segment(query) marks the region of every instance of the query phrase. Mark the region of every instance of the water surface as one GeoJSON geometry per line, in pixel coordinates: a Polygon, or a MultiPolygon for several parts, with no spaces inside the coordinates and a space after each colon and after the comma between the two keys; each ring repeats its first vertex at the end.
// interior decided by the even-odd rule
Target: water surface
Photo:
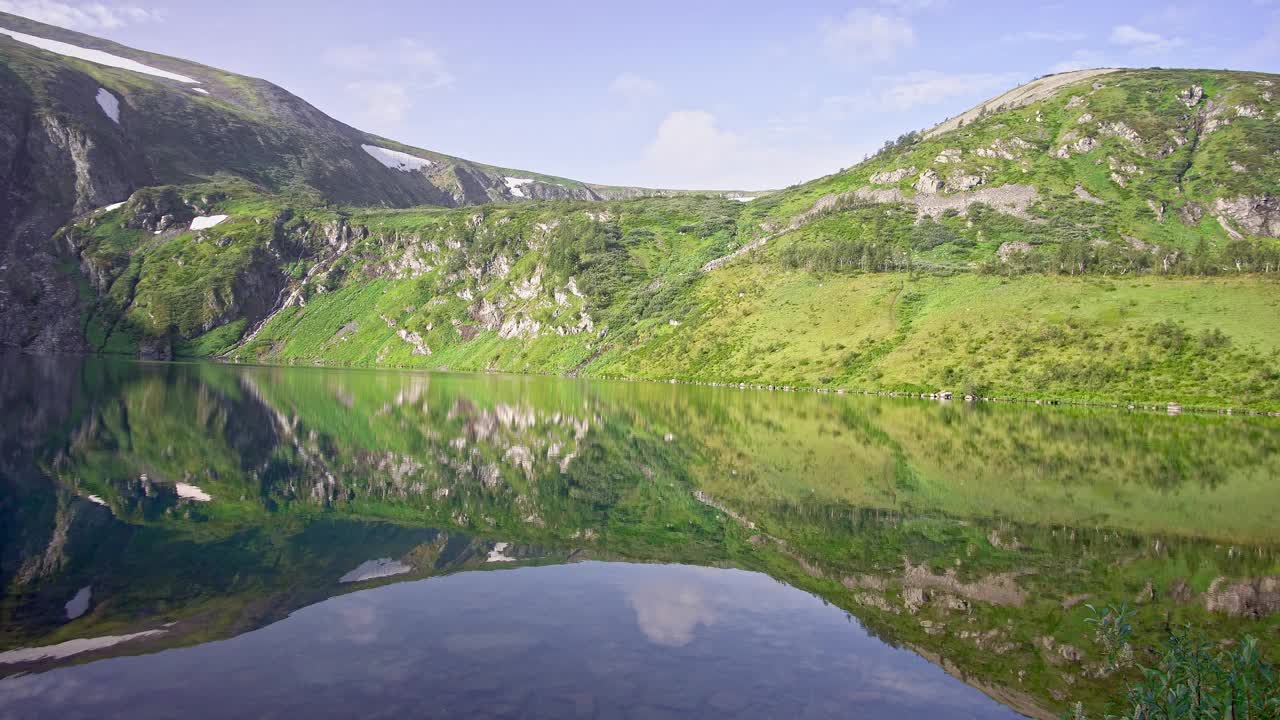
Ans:
{"type": "Polygon", "coordinates": [[[513,377],[134,363],[96,359],[5,358],[0,390],[5,422],[0,441],[0,573],[5,589],[0,647],[0,717],[779,717],[1053,717],[1076,700],[1099,708],[1124,678],[1106,673],[1088,630],[1086,604],[1134,603],[1139,638],[1157,638],[1170,623],[1192,622],[1223,639],[1257,634],[1274,654],[1280,626],[1260,579],[1280,574],[1280,424],[1270,419],[999,406],[513,377]]]}

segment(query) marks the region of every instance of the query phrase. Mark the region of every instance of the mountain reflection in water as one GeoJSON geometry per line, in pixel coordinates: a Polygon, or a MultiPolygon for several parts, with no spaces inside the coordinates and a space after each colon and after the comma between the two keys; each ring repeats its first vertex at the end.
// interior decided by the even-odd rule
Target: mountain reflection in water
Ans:
{"type": "Polygon", "coordinates": [[[1076,699],[1098,708],[1124,679],[1107,671],[1088,631],[1086,604],[1134,603],[1139,641],[1157,639],[1170,623],[1192,622],[1223,639],[1256,634],[1272,654],[1277,646],[1280,424],[1268,419],[1145,415],[1100,411],[952,405],[913,401],[510,377],[134,363],[96,359],[4,358],[0,485],[0,569],[5,585],[0,653],[0,717],[317,716],[866,716],[1053,717],[1076,699]]]}
{"type": "Polygon", "coordinates": [[[1017,717],[909,651],[889,648],[811,595],[789,589],[760,574],[682,566],[592,563],[467,574],[381,587],[334,598],[297,611],[284,620],[231,640],[5,680],[0,697],[15,716],[56,713],[60,717],[353,717],[369,715],[404,717],[664,717],[685,715],[776,717],[804,707],[814,717],[844,717],[852,709],[878,716],[903,711],[940,718],[1017,717]]]}

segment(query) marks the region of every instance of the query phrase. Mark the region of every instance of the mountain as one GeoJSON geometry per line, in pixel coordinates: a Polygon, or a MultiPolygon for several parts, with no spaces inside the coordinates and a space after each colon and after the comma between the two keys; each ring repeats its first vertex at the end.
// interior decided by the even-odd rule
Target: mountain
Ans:
{"type": "MultiPolygon", "coordinates": [[[[402,207],[417,205],[456,206],[541,199],[599,200],[665,194],[671,191],[589,184],[550,175],[477,163],[375,136],[339,122],[273,83],[143,51],[0,12],[0,95],[6,100],[0,113],[0,189],[7,201],[0,223],[9,273],[5,302],[30,308],[33,295],[47,295],[57,283],[46,240],[72,216],[124,200],[139,187],[200,182],[221,174],[242,178],[267,192],[301,194],[340,205],[402,207]]],[[[48,349],[77,347],[65,302],[49,303],[47,296],[27,323],[10,309],[0,321],[2,343],[48,349]]]]}
{"type": "Polygon", "coordinates": [[[678,193],[592,186],[484,166],[394,144],[338,124],[270,85],[94,40],[95,45],[197,84],[67,60],[0,37],[12,93],[34,108],[3,126],[33,128],[41,140],[9,158],[8,194],[40,219],[10,219],[0,341],[9,346],[251,361],[413,366],[753,384],[1105,401],[1169,402],[1280,411],[1280,298],[1273,281],[1280,268],[1280,75],[1213,70],[1089,70],[1043,77],[925,131],[906,133],[869,159],[838,173],[774,193],[678,193]],[[249,133],[234,143],[186,142],[192,134],[249,133]],[[98,104],[100,88],[120,103],[118,123],[98,104]],[[464,177],[483,177],[484,193],[460,191],[464,177]]]}

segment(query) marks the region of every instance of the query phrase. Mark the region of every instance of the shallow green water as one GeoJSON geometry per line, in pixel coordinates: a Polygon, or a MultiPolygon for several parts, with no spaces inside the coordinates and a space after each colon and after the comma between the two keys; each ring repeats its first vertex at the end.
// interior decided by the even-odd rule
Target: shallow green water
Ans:
{"type": "Polygon", "coordinates": [[[333,716],[889,716],[952,717],[1053,716],[1075,699],[1100,708],[1124,678],[1105,674],[1085,621],[1089,604],[1134,603],[1139,644],[1156,642],[1171,624],[1191,622],[1222,640],[1257,635],[1273,657],[1280,642],[1280,591],[1265,579],[1280,573],[1280,422],[1266,418],[1180,416],[749,391],[537,378],[135,363],[97,359],[3,358],[0,565],[5,590],[0,637],[0,717],[333,716]]]}

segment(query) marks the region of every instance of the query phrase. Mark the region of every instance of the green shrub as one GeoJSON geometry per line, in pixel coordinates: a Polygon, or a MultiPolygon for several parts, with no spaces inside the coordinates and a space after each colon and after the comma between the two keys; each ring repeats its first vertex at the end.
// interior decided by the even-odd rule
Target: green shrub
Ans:
{"type": "MultiPolygon", "coordinates": [[[[1275,670],[1261,658],[1257,639],[1250,636],[1224,650],[1188,625],[1170,633],[1155,665],[1150,667],[1139,666],[1142,678],[1128,685],[1119,713],[1104,716],[1123,720],[1274,720],[1280,717],[1280,685],[1275,670]]],[[[1111,671],[1121,671],[1135,664],[1130,643],[1132,610],[1123,605],[1102,610],[1089,606],[1093,615],[1086,621],[1095,627],[1096,639],[1105,651],[1111,671]]],[[[1082,720],[1086,717],[1081,706],[1077,704],[1073,717],[1082,720]]]]}

